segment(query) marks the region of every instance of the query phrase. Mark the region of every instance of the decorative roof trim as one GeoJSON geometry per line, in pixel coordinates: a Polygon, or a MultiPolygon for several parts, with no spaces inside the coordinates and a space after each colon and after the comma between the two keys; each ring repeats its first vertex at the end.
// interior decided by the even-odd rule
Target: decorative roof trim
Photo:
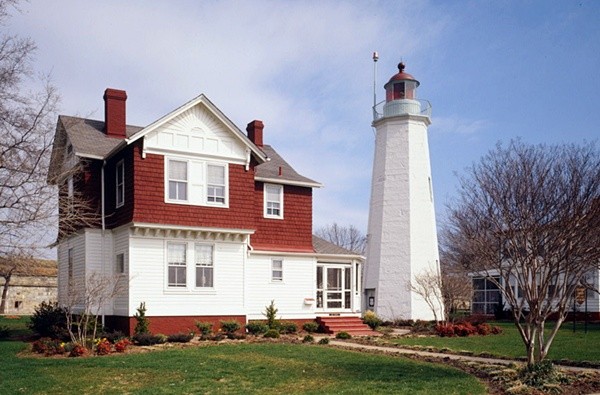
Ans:
{"type": "Polygon", "coordinates": [[[296,186],[310,187],[319,188],[323,187],[323,184],[316,182],[309,182],[295,181],[283,179],[276,178],[258,177],[254,177],[255,181],[267,182],[268,183],[280,184],[296,186]]]}
{"type": "MultiPolygon", "coordinates": [[[[193,99],[160,118],[131,136],[122,140],[128,145],[141,138],[165,124],[168,121],[174,118],[193,107],[201,103],[219,120],[224,124],[232,131],[236,138],[249,148],[256,156],[260,162],[265,162],[267,157],[255,144],[251,142],[245,134],[224,114],[203,94],[202,94],[193,99]]],[[[121,144],[115,148],[106,156],[108,158],[121,149],[121,144]]]]}
{"type": "Polygon", "coordinates": [[[255,250],[255,249],[250,252],[251,255],[270,255],[285,256],[306,257],[315,258],[319,260],[327,259],[333,261],[340,261],[342,260],[347,262],[348,260],[357,261],[364,261],[365,259],[362,255],[340,254],[325,254],[313,252],[290,252],[275,250],[255,250]]]}

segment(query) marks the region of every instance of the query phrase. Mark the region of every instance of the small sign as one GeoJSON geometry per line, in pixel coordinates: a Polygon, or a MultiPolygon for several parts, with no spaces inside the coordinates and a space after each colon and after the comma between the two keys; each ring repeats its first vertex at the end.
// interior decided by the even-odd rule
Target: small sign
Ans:
{"type": "Polygon", "coordinates": [[[586,296],[586,288],[584,287],[577,287],[575,290],[575,299],[577,303],[581,305],[582,304],[585,302],[586,296]]]}

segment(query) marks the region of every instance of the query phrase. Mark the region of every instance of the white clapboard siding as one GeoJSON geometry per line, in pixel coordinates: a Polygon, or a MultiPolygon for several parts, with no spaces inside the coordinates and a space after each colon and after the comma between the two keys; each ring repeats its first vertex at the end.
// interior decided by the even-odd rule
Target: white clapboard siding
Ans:
{"type": "Polygon", "coordinates": [[[213,244],[215,249],[214,260],[214,287],[210,289],[203,289],[195,288],[195,266],[193,258],[194,241],[186,240],[172,240],[178,242],[188,243],[187,288],[168,288],[167,283],[166,240],[158,238],[130,237],[129,271],[130,277],[129,283],[130,291],[129,306],[130,312],[135,310],[141,302],[145,302],[148,316],[176,316],[187,315],[191,316],[214,315],[244,315],[243,302],[243,270],[245,262],[245,244],[218,242],[213,244]]]}
{"type": "Polygon", "coordinates": [[[114,249],[114,253],[112,257],[112,268],[116,278],[117,284],[116,294],[113,300],[113,314],[121,316],[128,316],[133,315],[134,311],[129,311],[129,296],[128,298],[129,290],[129,228],[121,228],[113,231],[114,249]],[[116,258],[120,254],[124,254],[124,273],[120,275],[117,271],[116,258]]]}
{"type": "Polygon", "coordinates": [[[284,319],[305,318],[314,316],[314,304],[308,305],[304,303],[305,298],[315,298],[315,281],[316,259],[301,257],[287,257],[252,255],[248,260],[246,267],[246,311],[248,319],[264,319],[265,308],[273,300],[279,311],[278,316],[284,319]],[[271,264],[272,258],[283,259],[283,282],[272,281],[271,264]]]}

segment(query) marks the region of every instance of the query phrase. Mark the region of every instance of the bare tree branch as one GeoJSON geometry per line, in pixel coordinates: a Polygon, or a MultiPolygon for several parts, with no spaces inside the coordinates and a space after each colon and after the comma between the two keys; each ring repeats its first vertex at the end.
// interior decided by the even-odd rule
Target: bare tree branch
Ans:
{"type": "Polygon", "coordinates": [[[316,235],[336,245],[351,251],[364,255],[366,246],[366,237],[357,228],[352,225],[348,226],[343,226],[333,223],[333,224],[322,227],[315,231],[316,235]]]}

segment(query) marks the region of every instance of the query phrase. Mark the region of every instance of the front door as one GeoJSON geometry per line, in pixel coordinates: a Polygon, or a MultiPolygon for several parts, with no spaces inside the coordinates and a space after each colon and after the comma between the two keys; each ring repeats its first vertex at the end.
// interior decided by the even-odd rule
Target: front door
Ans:
{"type": "Polygon", "coordinates": [[[352,265],[317,265],[317,308],[326,311],[351,311],[352,307],[352,265]]]}

